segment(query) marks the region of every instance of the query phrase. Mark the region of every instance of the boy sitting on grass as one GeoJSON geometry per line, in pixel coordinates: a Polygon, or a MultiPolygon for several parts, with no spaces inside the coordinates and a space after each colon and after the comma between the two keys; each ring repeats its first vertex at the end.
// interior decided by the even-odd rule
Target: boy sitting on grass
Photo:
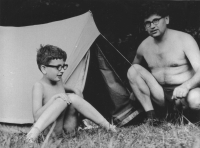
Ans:
{"type": "Polygon", "coordinates": [[[67,57],[66,52],[59,48],[55,46],[50,45],[42,46],[42,44],[40,48],[37,52],[37,63],[40,70],[43,74],[42,78],[34,84],[32,91],[33,108],[33,112],[35,123],[27,135],[27,141],[35,141],[41,132],[53,122],[56,120],[56,125],[54,129],[54,135],[58,135],[62,133],[63,130],[70,132],[74,130],[77,126],[77,115],[76,110],[89,119],[108,130],[115,132],[115,126],[111,125],[95,108],[81,97],[82,93],[77,90],[67,90],[64,85],[62,80],[62,76],[64,72],[68,66],[65,62],[67,57]],[[75,93],[69,93],[69,91],[73,91],[75,93]]]}

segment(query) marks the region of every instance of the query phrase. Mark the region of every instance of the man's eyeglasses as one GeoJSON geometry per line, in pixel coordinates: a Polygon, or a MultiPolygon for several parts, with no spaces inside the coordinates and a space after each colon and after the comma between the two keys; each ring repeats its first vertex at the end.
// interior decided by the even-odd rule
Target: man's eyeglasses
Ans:
{"type": "Polygon", "coordinates": [[[68,64],[63,64],[65,65],[56,65],[58,66],[52,65],[45,65],[46,67],[50,67],[55,68],[59,71],[63,70],[62,69],[62,67],[65,71],[68,67],[68,64]]]}
{"type": "Polygon", "coordinates": [[[153,19],[153,21],[148,21],[144,23],[145,28],[147,28],[151,27],[151,23],[155,24],[153,25],[158,25],[158,24],[160,20],[160,19],[164,18],[163,17],[159,18],[153,19]]]}

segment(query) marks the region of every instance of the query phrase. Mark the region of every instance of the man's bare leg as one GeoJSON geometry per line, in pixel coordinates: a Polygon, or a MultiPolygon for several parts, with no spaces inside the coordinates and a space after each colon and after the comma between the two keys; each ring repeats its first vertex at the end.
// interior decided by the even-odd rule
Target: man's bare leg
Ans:
{"type": "Polygon", "coordinates": [[[151,96],[154,98],[152,98],[158,105],[163,106],[164,106],[164,93],[162,88],[157,82],[155,79],[146,69],[139,65],[135,64],[136,65],[131,66],[127,74],[129,81],[131,87],[135,95],[143,107],[146,112],[154,110],[151,100],[151,96]]]}
{"type": "Polygon", "coordinates": [[[200,88],[195,88],[191,90],[190,90],[187,96],[187,98],[180,99],[176,100],[176,103],[177,105],[180,104],[182,105],[183,109],[185,109],[186,113],[186,116],[191,122],[196,123],[198,122],[199,125],[200,121],[200,98],[199,100],[200,96],[200,88]]]}

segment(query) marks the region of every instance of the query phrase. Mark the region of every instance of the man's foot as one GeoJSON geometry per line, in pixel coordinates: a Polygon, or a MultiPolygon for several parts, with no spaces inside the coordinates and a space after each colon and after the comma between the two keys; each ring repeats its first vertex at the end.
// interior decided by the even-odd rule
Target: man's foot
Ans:
{"type": "Polygon", "coordinates": [[[158,126],[162,124],[162,122],[157,118],[153,118],[155,119],[151,118],[153,119],[149,118],[145,120],[144,123],[146,123],[150,125],[151,126],[158,126]]]}
{"type": "Polygon", "coordinates": [[[157,118],[154,110],[149,110],[151,111],[147,111],[146,114],[147,116],[145,120],[143,121],[146,123],[147,123],[152,126],[159,126],[161,123],[161,121],[157,118]]]}

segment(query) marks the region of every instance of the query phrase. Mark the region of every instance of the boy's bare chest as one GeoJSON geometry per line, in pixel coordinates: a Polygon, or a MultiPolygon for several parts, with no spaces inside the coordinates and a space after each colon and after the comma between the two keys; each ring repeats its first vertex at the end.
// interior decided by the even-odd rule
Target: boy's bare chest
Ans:
{"type": "Polygon", "coordinates": [[[45,103],[49,101],[47,100],[49,100],[55,95],[61,93],[65,93],[65,90],[63,86],[54,87],[52,86],[47,86],[44,88],[44,92],[43,97],[44,95],[43,102],[45,103]]]}

